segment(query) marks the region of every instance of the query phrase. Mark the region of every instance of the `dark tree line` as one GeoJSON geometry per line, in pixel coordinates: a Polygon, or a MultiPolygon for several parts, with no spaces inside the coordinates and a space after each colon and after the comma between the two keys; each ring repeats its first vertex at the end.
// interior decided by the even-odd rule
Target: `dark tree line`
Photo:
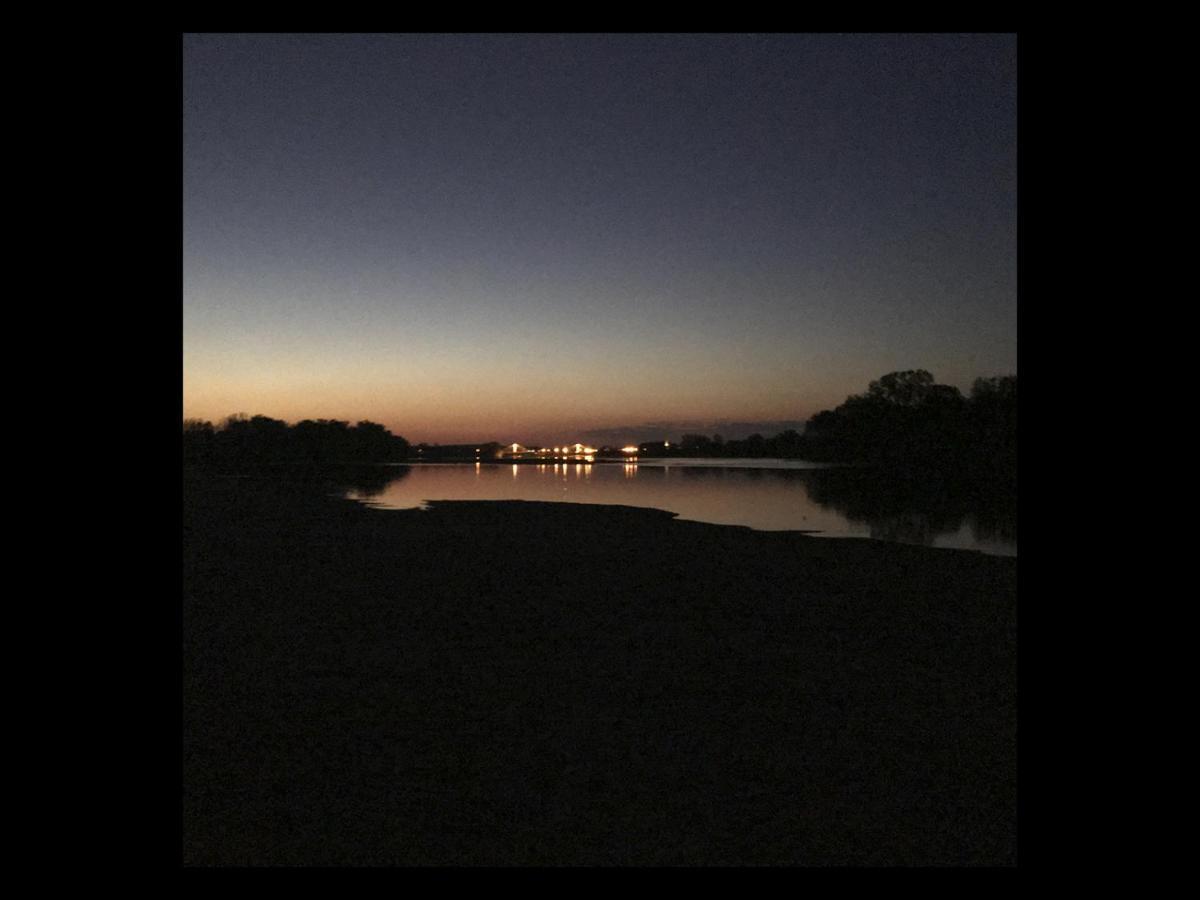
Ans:
{"type": "Polygon", "coordinates": [[[680,442],[669,446],[660,442],[652,442],[639,445],[640,452],[644,455],[675,457],[765,458],[802,458],[803,438],[798,432],[789,429],[772,437],[765,437],[760,434],[753,434],[742,440],[725,440],[719,433],[712,436],[692,433],[684,434],[680,442]]]}
{"type": "Polygon", "coordinates": [[[437,460],[493,460],[497,458],[504,446],[496,441],[449,445],[433,444],[421,442],[411,449],[416,458],[424,461],[437,460]]]}
{"type": "Polygon", "coordinates": [[[1016,476],[1017,382],[1016,375],[976,379],[970,397],[965,397],[954,387],[935,383],[932,375],[923,369],[892,373],[870,384],[867,393],[851,396],[835,409],[818,413],[808,423],[804,437],[804,455],[813,460],[889,465],[930,465],[945,469],[975,469],[1016,476]]]}
{"type": "Polygon", "coordinates": [[[195,419],[184,420],[183,429],[183,451],[185,463],[229,465],[284,463],[321,463],[388,462],[403,460],[408,456],[409,444],[404,438],[394,435],[382,425],[363,420],[352,426],[347,421],[329,420],[304,420],[292,426],[282,421],[259,415],[248,417],[242,414],[229,417],[215,427],[211,422],[195,419]]]}
{"type": "Polygon", "coordinates": [[[802,435],[791,429],[769,438],[757,433],[742,440],[723,440],[720,435],[685,434],[679,444],[648,443],[640,446],[644,455],[676,457],[790,458],[908,468],[931,466],[947,471],[979,471],[988,475],[1016,476],[1017,382],[1016,375],[976,379],[970,396],[965,398],[957,388],[936,383],[930,373],[921,369],[891,373],[870,384],[866,393],[850,396],[839,407],[813,415],[802,435]]]}
{"type": "MultiPolygon", "coordinates": [[[[685,434],[679,444],[646,443],[639,446],[643,455],[675,457],[789,458],[911,469],[933,467],[943,471],[1016,478],[1017,379],[1015,375],[977,379],[968,398],[955,387],[936,383],[927,370],[893,372],[871,383],[865,393],[851,396],[836,408],[818,413],[808,421],[804,435],[790,429],[769,438],[757,433],[741,440],[725,440],[719,435],[685,434]]],[[[419,445],[420,452],[376,422],[362,421],[353,426],[342,420],[305,420],[293,425],[264,416],[236,415],[216,426],[204,420],[185,420],[183,433],[184,457],[187,462],[226,464],[294,462],[304,463],[388,462],[412,459],[492,457],[501,445],[492,442],[476,445],[419,445]]],[[[604,447],[610,456],[620,452],[604,447]]]]}

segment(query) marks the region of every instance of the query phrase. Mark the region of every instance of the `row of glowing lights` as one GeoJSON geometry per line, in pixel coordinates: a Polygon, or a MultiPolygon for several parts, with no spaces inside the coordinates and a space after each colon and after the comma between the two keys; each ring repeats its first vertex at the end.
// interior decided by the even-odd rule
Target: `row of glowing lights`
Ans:
{"type": "MultiPolygon", "coordinates": [[[[539,454],[547,454],[551,452],[555,454],[570,454],[574,456],[582,455],[587,462],[592,462],[597,449],[578,444],[566,445],[561,447],[545,448],[523,451],[539,454]]],[[[639,454],[639,447],[630,445],[622,448],[621,452],[628,454],[639,454]]],[[[519,444],[513,443],[511,447],[514,454],[522,450],[519,444]]],[[[664,447],[670,447],[669,442],[664,442],[664,447]]],[[[481,448],[476,448],[476,454],[481,453],[481,448]]]]}
{"type": "MultiPolygon", "coordinates": [[[[544,453],[551,451],[556,454],[561,453],[572,453],[595,454],[597,449],[576,443],[572,445],[568,444],[561,447],[545,448],[539,448],[528,452],[544,453]]],[[[622,448],[622,452],[631,454],[635,454],[639,452],[639,447],[631,445],[622,448]]],[[[514,443],[511,450],[515,453],[520,450],[520,444],[514,443]]],[[[670,447],[669,442],[664,442],[664,447],[670,447]]],[[[475,452],[480,452],[478,447],[475,452]]]]}

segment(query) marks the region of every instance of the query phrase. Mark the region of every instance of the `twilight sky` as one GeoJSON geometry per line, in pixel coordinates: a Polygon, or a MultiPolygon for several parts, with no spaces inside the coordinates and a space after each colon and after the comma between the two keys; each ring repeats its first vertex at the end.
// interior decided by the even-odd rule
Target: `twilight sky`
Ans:
{"type": "Polygon", "coordinates": [[[647,440],[649,431],[716,430],[737,438],[737,423],[799,423],[891,370],[921,368],[967,392],[976,376],[1016,373],[1016,40],[1014,36],[189,35],[184,38],[184,416],[217,420],[238,411],[295,421],[305,418],[372,419],[415,442],[489,440],[555,443],[585,434],[647,440]]]}

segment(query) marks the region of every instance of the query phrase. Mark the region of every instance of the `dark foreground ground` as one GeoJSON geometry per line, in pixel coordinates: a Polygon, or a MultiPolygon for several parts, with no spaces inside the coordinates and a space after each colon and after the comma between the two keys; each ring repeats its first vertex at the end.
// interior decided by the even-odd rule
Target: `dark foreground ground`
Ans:
{"type": "Polygon", "coordinates": [[[426,512],[374,510],[281,481],[187,476],[184,493],[184,863],[191,865],[791,865],[1007,865],[1016,863],[1016,561],[964,552],[680,522],[666,513],[620,507],[508,502],[443,503],[426,512]]]}

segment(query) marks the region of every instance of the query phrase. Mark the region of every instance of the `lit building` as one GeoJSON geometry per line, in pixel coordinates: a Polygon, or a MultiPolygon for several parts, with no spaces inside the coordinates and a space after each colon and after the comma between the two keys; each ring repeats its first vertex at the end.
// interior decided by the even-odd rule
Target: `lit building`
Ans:
{"type": "Polygon", "coordinates": [[[504,446],[500,453],[501,458],[516,460],[525,459],[536,460],[551,459],[593,461],[597,450],[590,446],[580,443],[565,444],[553,447],[543,447],[531,448],[515,442],[504,446]]]}

